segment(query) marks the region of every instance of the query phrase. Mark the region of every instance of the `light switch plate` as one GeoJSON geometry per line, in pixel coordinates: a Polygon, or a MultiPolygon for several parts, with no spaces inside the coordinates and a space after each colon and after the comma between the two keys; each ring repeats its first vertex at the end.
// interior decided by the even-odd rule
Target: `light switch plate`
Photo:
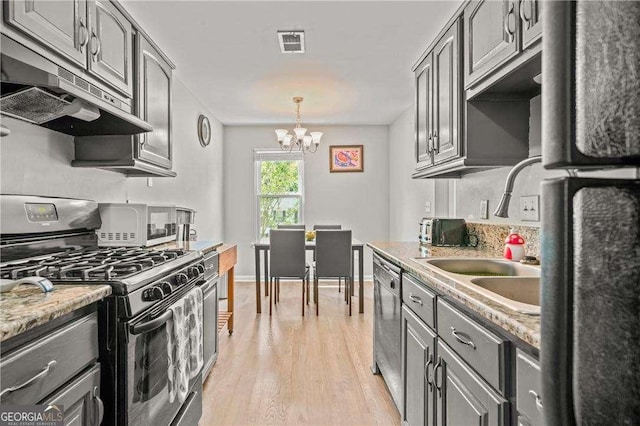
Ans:
{"type": "Polygon", "coordinates": [[[480,209],[480,218],[483,219],[488,219],[488,201],[490,200],[481,200],[480,209]]]}
{"type": "Polygon", "coordinates": [[[152,177],[148,177],[147,180],[147,185],[148,187],[152,187],[153,185],[153,179],[152,177]]]}
{"type": "Polygon", "coordinates": [[[425,204],[425,213],[431,213],[431,203],[430,201],[426,201],[425,204]]]}
{"type": "Polygon", "coordinates": [[[539,195],[531,195],[527,196],[520,196],[520,219],[524,221],[540,221],[540,199],[539,195]]]}

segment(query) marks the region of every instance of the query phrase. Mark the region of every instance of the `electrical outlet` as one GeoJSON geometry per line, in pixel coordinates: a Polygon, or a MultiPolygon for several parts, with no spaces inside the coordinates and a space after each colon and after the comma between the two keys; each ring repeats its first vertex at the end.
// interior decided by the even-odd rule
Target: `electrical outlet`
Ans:
{"type": "Polygon", "coordinates": [[[520,219],[524,221],[540,221],[540,199],[539,195],[532,195],[528,196],[520,196],[520,219]]]}
{"type": "Polygon", "coordinates": [[[431,203],[430,201],[426,201],[425,204],[425,213],[431,213],[431,203]]]}
{"type": "Polygon", "coordinates": [[[489,218],[488,213],[488,204],[489,200],[481,200],[480,209],[480,218],[483,219],[487,219],[489,218]]]}

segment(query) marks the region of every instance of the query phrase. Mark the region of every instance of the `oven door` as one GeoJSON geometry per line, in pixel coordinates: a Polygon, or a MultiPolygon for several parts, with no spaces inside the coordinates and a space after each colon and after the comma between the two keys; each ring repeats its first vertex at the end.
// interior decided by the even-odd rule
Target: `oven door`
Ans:
{"type": "Polygon", "coordinates": [[[177,237],[177,217],[176,208],[172,206],[159,206],[147,205],[147,245],[153,245],[161,243],[175,241],[177,237]]]}
{"type": "MultiPolygon", "coordinates": [[[[171,316],[171,312],[168,308],[164,312],[147,313],[126,323],[125,328],[127,333],[126,355],[123,363],[127,366],[121,373],[126,375],[121,387],[126,389],[126,394],[119,397],[125,398],[124,405],[126,409],[126,418],[118,423],[129,425],[147,425],[159,426],[170,425],[172,421],[180,411],[183,404],[176,398],[171,402],[169,396],[169,373],[167,323],[171,316]]],[[[201,390],[196,389],[196,384],[201,383],[200,374],[189,380],[189,390],[185,402],[191,401],[193,393],[200,394],[201,390]]]]}

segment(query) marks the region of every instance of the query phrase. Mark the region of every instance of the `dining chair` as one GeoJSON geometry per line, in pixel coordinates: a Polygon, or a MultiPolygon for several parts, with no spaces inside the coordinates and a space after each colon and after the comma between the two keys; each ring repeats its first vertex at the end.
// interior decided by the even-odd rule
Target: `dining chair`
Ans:
{"type": "MultiPolygon", "coordinates": [[[[314,225],[313,230],[338,230],[342,229],[342,225],[314,225]]],[[[338,291],[341,292],[341,290],[342,278],[339,278],[338,283],[338,291]]],[[[313,256],[313,260],[315,263],[316,255],[315,251],[314,250],[313,256]]]]}
{"type": "Polygon", "coordinates": [[[269,295],[270,299],[270,304],[269,313],[272,314],[272,303],[279,303],[280,287],[280,278],[294,278],[302,280],[302,314],[304,317],[305,303],[305,292],[309,292],[309,268],[305,260],[305,232],[302,230],[272,230],[270,233],[270,254],[269,267],[271,272],[269,285],[270,289],[269,295]]]}
{"type": "Polygon", "coordinates": [[[316,316],[319,312],[319,304],[318,283],[320,279],[345,279],[345,299],[349,308],[349,315],[351,315],[352,306],[351,301],[351,289],[353,285],[352,268],[352,234],[351,230],[318,230],[316,233],[316,259],[314,271],[314,299],[316,303],[316,316]]]}
{"type": "Polygon", "coordinates": [[[279,224],[278,226],[277,224],[277,229],[284,230],[305,230],[305,225],[303,224],[294,224],[290,225],[286,224],[279,224]]]}

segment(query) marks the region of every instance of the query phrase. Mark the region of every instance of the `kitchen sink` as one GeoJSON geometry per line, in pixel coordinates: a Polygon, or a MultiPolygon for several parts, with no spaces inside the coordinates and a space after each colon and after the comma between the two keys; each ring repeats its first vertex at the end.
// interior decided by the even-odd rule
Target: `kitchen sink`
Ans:
{"type": "Polygon", "coordinates": [[[529,265],[524,265],[513,261],[496,259],[480,259],[458,258],[449,258],[447,259],[431,259],[425,260],[426,263],[443,270],[447,272],[471,276],[503,276],[523,276],[540,277],[540,269],[529,265]]]}
{"type": "Polygon", "coordinates": [[[534,314],[540,314],[540,277],[519,276],[517,277],[481,277],[471,279],[471,283],[486,291],[479,291],[487,297],[493,300],[503,304],[519,312],[534,314]]]}

